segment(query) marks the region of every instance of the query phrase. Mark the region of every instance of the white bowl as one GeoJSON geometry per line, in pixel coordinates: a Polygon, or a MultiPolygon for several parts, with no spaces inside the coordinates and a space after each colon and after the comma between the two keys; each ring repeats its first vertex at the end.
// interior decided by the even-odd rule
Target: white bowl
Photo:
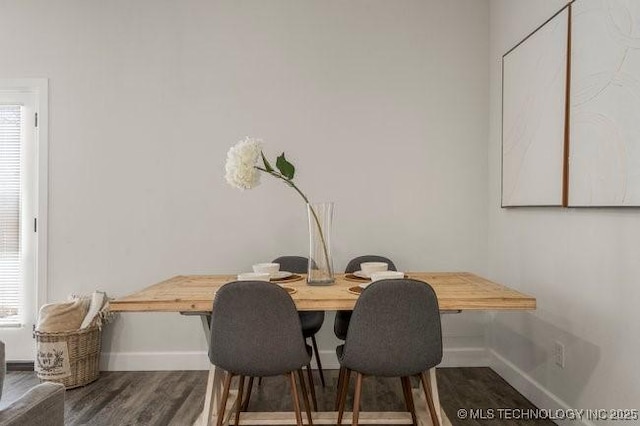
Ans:
{"type": "Polygon", "coordinates": [[[247,272],[248,273],[244,273],[238,274],[237,279],[239,281],[270,281],[271,274],[267,273],[263,273],[247,272]]]}
{"type": "Polygon", "coordinates": [[[382,271],[380,272],[375,272],[371,274],[371,281],[374,282],[379,280],[390,279],[400,279],[404,278],[404,272],[394,271],[382,271]]]}
{"type": "Polygon", "coordinates": [[[276,274],[279,270],[280,268],[280,264],[276,263],[257,263],[259,264],[254,264],[252,267],[254,272],[257,273],[267,273],[271,275],[272,275],[276,274]]]}
{"type": "Polygon", "coordinates": [[[361,271],[366,275],[370,275],[375,272],[387,271],[388,269],[388,264],[385,262],[364,262],[360,264],[361,271]]]}

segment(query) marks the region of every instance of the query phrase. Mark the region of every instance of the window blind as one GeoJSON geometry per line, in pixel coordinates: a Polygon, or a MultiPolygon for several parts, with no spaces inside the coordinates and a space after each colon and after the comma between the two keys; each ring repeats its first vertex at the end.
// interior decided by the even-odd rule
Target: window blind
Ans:
{"type": "Polygon", "coordinates": [[[21,149],[23,122],[23,108],[19,105],[0,105],[0,326],[21,325],[22,315],[22,278],[20,226],[21,210],[21,149]]]}

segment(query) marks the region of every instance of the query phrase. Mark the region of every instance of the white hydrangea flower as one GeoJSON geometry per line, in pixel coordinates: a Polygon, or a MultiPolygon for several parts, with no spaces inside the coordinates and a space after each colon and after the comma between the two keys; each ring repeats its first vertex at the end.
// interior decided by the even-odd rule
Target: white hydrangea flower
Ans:
{"type": "MultiPolygon", "coordinates": [[[[275,169],[262,153],[262,140],[247,137],[229,149],[225,166],[225,179],[232,186],[241,189],[251,189],[260,184],[260,174],[263,172],[283,181],[297,192],[308,206],[316,225],[324,251],[325,265],[331,265],[330,259],[321,224],[315,211],[306,195],[294,184],[295,168],[285,157],[284,152],[275,160],[275,169]],[[262,159],[262,164],[258,165],[259,159],[262,159]]],[[[328,271],[332,278],[333,273],[328,271]]]]}
{"type": "Polygon", "coordinates": [[[262,140],[247,137],[230,148],[228,152],[225,168],[225,180],[232,186],[241,189],[251,189],[260,184],[260,171],[255,168],[261,155],[262,145],[262,140]]]}

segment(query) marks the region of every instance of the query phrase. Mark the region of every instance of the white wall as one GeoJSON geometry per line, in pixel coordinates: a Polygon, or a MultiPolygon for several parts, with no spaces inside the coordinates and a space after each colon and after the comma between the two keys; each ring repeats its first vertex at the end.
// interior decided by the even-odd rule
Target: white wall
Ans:
{"type": "MultiPolygon", "coordinates": [[[[297,182],[314,199],[336,201],[334,247],[336,269],[341,270],[352,256],[369,253],[388,255],[404,270],[463,270],[486,273],[487,209],[488,2],[473,0],[441,1],[437,0],[267,1],[141,0],[137,1],[25,0],[0,3],[0,77],[46,77],[50,79],[50,170],[49,299],[54,300],[100,288],[117,297],[177,274],[242,272],[253,263],[281,255],[307,253],[306,212],[301,200],[282,184],[265,179],[262,187],[243,193],[226,185],[221,175],[228,146],[247,135],[265,138],[268,156],[285,151],[298,168],[297,182]]],[[[125,314],[107,331],[104,351],[111,354],[109,368],[190,368],[206,366],[205,345],[197,319],[171,314],[125,314]]],[[[466,314],[445,318],[446,346],[474,356],[483,353],[485,316],[466,314]]],[[[332,323],[328,320],[320,342],[328,356],[333,352],[332,323]]]]}
{"type": "Polygon", "coordinates": [[[540,407],[604,408],[637,408],[640,400],[640,370],[636,367],[640,348],[640,287],[637,280],[640,275],[640,216],[638,209],[576,209],[542,208],[500,209],[501,55],[565,4],[562,0],[535,2],[523,0],[491,0],[491,38],[489,173],[489,277],[536,296],[539,308],[533,313],[496,314],[491,325],[491,349],[494,355],[493,367],[540,407]],[[565,345],[566,362],[564,370],[554,364],[552,355],[555,340],[565,345]]]}

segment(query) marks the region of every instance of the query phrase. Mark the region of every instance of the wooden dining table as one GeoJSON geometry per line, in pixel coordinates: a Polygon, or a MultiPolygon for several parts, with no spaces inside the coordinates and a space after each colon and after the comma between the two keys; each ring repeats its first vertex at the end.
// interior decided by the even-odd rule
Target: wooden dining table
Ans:
{"type": "MultiPolygon", "coordinates": [[[[205,335],[209,339],[210,313],[215,307],[213,303],[216,291],[223,285],[236,279],[236,275],[180,275],[150,286],[131,294],[111,301],[110,310],[116,312],[173,312],[185,315],[200,315],[205,335]]],[[[406,272],[407,277],[425,282],[431,285],[435,291],[441,312],[525,310],[533,310],[537,307],[535,298],[468,272],[406,272]]],[[[362,281],[351,275],[339,274],[331,286],[309,286],[304,275],[282,280],[279,284],[288,289],[297,309],[301,311],[321,310],[332,311],[353,309],[358,298],[359,285],[362,281]]],[[[194,425],[215,425],[223,386],[223,372],[212,365],[210,369],[203,412],[194,425]]],[[[293,412],[243,412],[238,423],[251,425],[274,424],[287,425],[296,423],[293,412]]],[[[360,412],[359,424],[412,424],[412,418],[408,412],[360,412]]],[[[450,421],[440,407],[435,368],[428,373],[428,384],[433,396],[436,414],[442,425],[451,425],[450,421]]],[[[419,425],[432,425],[424,393],[417,389],[413,389],[414,397],[419,425]]],[[[313,424],[336,424],[337,412],[313,412],[313,424]]],[[[235,391],[228,401],[224,423],[234,422],[231,414],[237,395],[235,391]]],[[[345,413],[343,424],[351,424],[351,413],[345,413]]]]}

